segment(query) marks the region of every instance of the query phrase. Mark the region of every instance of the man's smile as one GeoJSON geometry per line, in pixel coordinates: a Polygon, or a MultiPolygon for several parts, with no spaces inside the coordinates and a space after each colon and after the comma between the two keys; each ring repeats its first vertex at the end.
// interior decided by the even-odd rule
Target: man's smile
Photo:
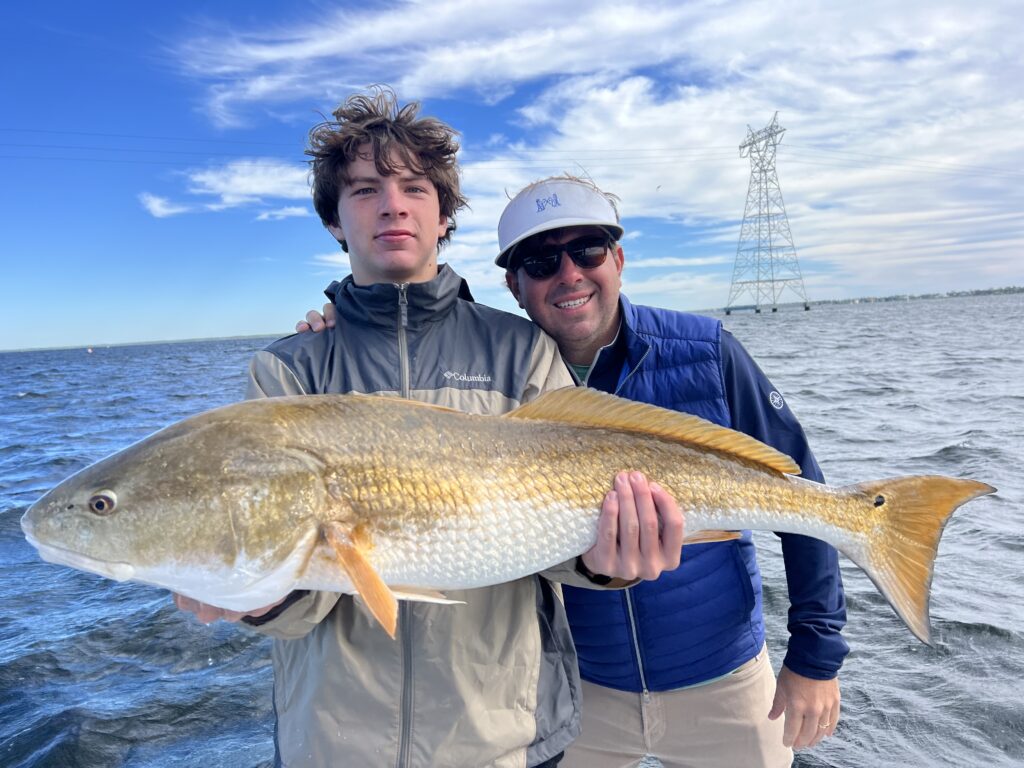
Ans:
{"type": "Polygon", "coordinates": [[[589,302],[593,296],[593,294],[589,294],[582,297],[555,302],[554,301],[554,306],[559,309],[574,309],[583,306],[589,302]]]}

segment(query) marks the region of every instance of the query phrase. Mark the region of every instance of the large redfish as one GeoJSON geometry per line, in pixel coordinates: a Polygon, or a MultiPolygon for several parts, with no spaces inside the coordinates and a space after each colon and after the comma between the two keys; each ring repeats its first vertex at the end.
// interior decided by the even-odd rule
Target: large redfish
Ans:
{"type": "Polygon", "coordinates": [[[687,543],[728,539],[744,528],[811,535],[834,546],[864,570],[917,637],[929,642],[928,602],[934,561],[943,526],[957,506],[996,489],[981,482],[936,476],[913,476],[834,487],[802,480],[792,459],[745,435],[694,417],[588,390],[571,388],[552,392],[502,417],[472,415],[405,400],[357,395],[326,395],[248,400],[192,416],[82,470],[46,494],[23,515],[22,530],[44,559],[121,580],[130,579],[162,587],[223,608],[246,611],[274,603],[296,588],[358,593],[388,632],[394,634],[398,599],[444,600],[441,590],[479,587],[515,579],[573,558],[593,546],[601,502],[618,470],[640,470],[672,492],[686,516],[687,543]]]}

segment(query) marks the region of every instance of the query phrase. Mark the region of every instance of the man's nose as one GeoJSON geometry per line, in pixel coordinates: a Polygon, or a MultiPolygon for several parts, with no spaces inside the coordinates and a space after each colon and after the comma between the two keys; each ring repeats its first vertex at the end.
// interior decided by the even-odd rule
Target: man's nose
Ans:
{"type": "Polygon", "coordinates": [[[565,283],[574,284],[582,279],[582,270],[569,255],[567,251],[563,248],[560,253],[559,258],[560,258],[558,270],[556,274],[559,281],[565,283]]]}

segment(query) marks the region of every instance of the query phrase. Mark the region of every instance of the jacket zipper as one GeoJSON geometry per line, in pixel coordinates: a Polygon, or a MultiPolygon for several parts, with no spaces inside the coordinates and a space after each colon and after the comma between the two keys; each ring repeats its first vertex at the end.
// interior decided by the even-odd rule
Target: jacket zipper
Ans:
{"type": "MultiPolygon", "coordinates": [[[[399,606],[399,623],[402,647],[402,684],[398,768],[406,768],[410,763],[411,716],[413,693],[412,677],[413,672],[412,633],[410,609],[407,601],[400,601],[399,606]]],[[[397,284],[399,295],[398,303],[399,311],[397,330],[401,385],[401,397],[408,398],[410,394],[410,378],[406,332],[408,325],[408,283],[397,284]]]]}
{"type": "Polygon", "coordinates": [[[409,743],[411,736],[412,682],[412,631],[410,619],[410,609],[407,601],[400,601],[399,606],[399,622],[403,656],[401,708],[401,720],[399,741],[398,768],[406,768],[410,765],[409,743]]]}
{"type": "Polygon", "coordinates": [[[627,606],[630,627],[630,634],[633,644],[642,690],[644,702],[649,704],[650,698],[650,693],[647,686],[640,649],[634,609],[631,592],[631,589],[624,589],[627,606]]]}
{"type": "Polygon", "coordinates": [[[409,304],[407,295],[408,283],[396,284],[399,292],[399,313],[397,333],[401,371],[401,396],[408,399],[410,395],[410,378],[406,332],[408,325],[408,308],[409,304]]]}

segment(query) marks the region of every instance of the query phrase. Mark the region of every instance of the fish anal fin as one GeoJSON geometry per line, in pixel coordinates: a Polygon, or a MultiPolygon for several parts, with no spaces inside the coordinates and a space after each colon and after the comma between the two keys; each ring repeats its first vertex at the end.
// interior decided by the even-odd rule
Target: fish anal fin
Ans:
{"type": "Polygon", "coordinates": [[[354,543],[346,534],[343,528],[337,523],[325,523],[322,530],[325,539],[335,552],[341,565],[371,613],[393,640],[396,634],[398,605],[396,597],[367,559],[365,555],[365,531],[356,537],[358,543],[354,543]]]}
{"type": "Polygon", "coordinates": [[[702,530],[684,537],[683,546],[694,544],[700,544],[731,541],[741,538],[741,533],[734,531],[706,530],[702,530]]]}
{"type": "Polygon", "coordinates": [[[504,418],[530,419],[653,435],[667,440],[707,448],[736,456],[781,473],[800,474],[801,468],[792,458],[750,436],[721,426],[696,416],[629,400],[596,390],[578,387],[568,387],[548,392],[506,414],[504,418]]]}

